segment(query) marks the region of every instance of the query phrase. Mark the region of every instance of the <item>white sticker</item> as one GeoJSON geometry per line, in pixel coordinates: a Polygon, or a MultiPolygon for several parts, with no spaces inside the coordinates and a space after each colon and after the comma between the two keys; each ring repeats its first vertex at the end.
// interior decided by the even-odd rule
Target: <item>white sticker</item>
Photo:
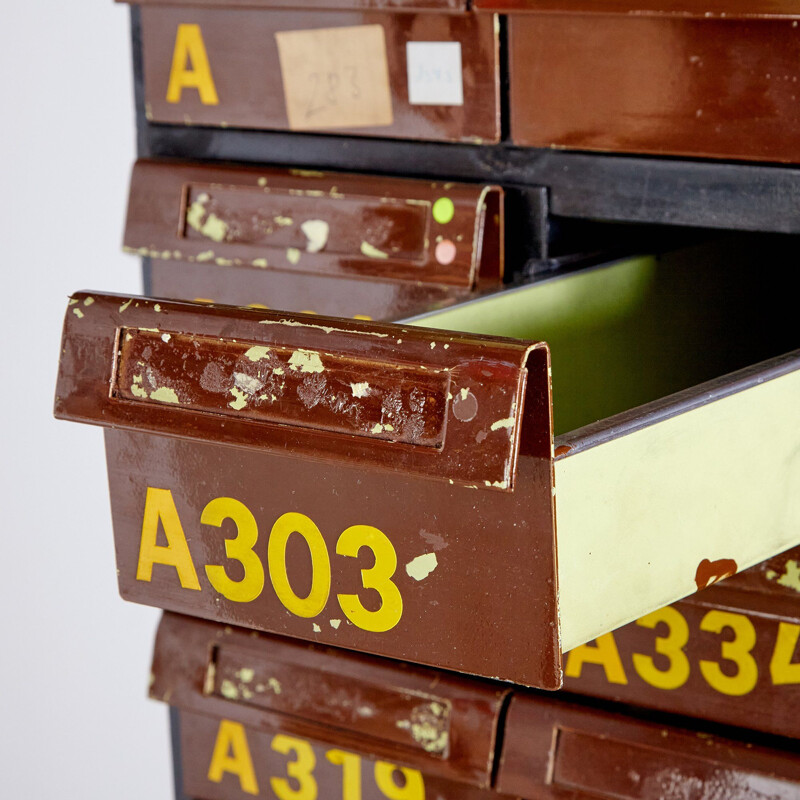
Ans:
{"type": "Polygon", "coordinates": [[[460,42],[408,42],[406,46],[409,100],[412,105],[463,106],[462,59],[460,42]]]}

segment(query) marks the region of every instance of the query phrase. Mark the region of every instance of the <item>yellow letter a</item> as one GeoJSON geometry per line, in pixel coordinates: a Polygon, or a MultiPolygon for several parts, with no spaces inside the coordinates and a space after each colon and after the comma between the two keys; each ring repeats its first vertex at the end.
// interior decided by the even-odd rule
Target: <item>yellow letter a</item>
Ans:
{"type": "Polygon", "coordinates": [[[170,490],[152,488],[148,487],[145,504],[136,579],[143,581],[151,581],[153,564],[163,564],[175,567],[182,587],[197,590],[201,589],[188,546],[170,490]],[[157,545],[159,521],[161,521],[167,542],[166,546],[157,545]]]}
{"type": "Polygon", "coordinates": [[[584,663],[602,665],[609,683],[624,684],[628,683],[617,646],[612,633],[607,633],[597,638],[594,645],[589,643],[581,645],[568,652],[565,673],[567,677],[580,678],[584,663]]]}
{"type": "Polygon", "coordinates": [[[241,789],[248,794],[257,795],[259,791],[244,728],[240,723],[222,719],[220,724],[208,773],[208,780],[220,783],[225,772],[238,775],[241,789]]]}
{"type": "Polygon", "coordinates": [[[219,101],[212,75],[209,62],[200,27],[196,24],[179,24],[177,32],[166,100],[170,103],[180,103],[183,88],[197,88],[201,102],[205,105],[218,105],[219,101]]]}

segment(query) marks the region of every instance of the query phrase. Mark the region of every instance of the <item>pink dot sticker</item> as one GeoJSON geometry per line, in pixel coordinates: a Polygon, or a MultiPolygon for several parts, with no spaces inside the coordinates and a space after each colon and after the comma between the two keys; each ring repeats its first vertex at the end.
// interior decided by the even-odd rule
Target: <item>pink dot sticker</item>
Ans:
{"type": "Polygon", "coordinates": [[[455,260],[457,252],[455,244],[450,240],[443,240],[436,245],[435,252],[435,257],[438,263],[445,265],[449,265],[455,260]]]}

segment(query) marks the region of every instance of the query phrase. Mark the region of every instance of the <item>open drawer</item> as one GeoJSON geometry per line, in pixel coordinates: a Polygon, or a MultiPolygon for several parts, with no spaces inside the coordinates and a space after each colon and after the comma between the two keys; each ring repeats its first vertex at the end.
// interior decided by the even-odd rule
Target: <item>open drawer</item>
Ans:
{"type": "Polygon", "coordinates": [[[130,600],[277,633],[538,687],[561,686],[561,653],[696,591],[703,565],[724,561],[727,571],[744,569],[796,544],[800,538],[800,353],[782,354],[800,344],[788,293],[751,278],[749,254],[737,243],[726,250],[707,248],[668,257],[631,259],[471,301],[420,321],[440,329],[306,317],[275,312],[121,297],[76,294],[67,311],[55,410],[57,417],[105,425],[111,500],[121,593],[130,600]],[[504,332],[520,338],[495,338],[486,332],[504,332]],[[554,399],[550,407],[550,345],[554,399]]]}
{"type": "Polygon", "coordinates": [[[472,14],[461,0],[436,2],[432,0],[277,2],[218,0],[176,3],[171,0],[142,0],[131,4],[140,6],[146,116],[149,121],[168,124],[343,133],[385,137],[466,142],[497,142],[501,138],[499,24],[495,14],[472,14]]]}
{"type": "MultiPolygon", "coordinates": [[[[800,739],[800,594],[800,548],[793,548],[698,594],[654,612],[635,622],[565,654],[565,689],[576,692],[800,739]]],[[[715,571],[711,564],[707,564],[710,577],[715,571]]],[[[716,570],[727,568],[721,563],[716,570]]]]}
{"type": "Polygon", "coordinates": [[[358,318],[395,319],[465,300],[475,292],[501,287],[504,266],[504,192],[498,186],[432,182],[379,176],[141,160],[133,168],[124,241],[125,250],[150,259],[149,291],[155,296],[284,309],[358,318]]]}

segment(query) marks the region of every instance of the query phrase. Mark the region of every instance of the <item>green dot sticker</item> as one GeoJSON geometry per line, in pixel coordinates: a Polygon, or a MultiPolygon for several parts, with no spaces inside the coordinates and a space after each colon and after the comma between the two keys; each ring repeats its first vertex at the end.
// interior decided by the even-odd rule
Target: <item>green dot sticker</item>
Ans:
{"type": "Polygon", "coordinates": [[[441,197],[434,202],[432,209],[433,218],[438,223],[443,225],[449,223],[453,218],[455,214],[455,209],[453,201],[447,197],[441,197]]]}

